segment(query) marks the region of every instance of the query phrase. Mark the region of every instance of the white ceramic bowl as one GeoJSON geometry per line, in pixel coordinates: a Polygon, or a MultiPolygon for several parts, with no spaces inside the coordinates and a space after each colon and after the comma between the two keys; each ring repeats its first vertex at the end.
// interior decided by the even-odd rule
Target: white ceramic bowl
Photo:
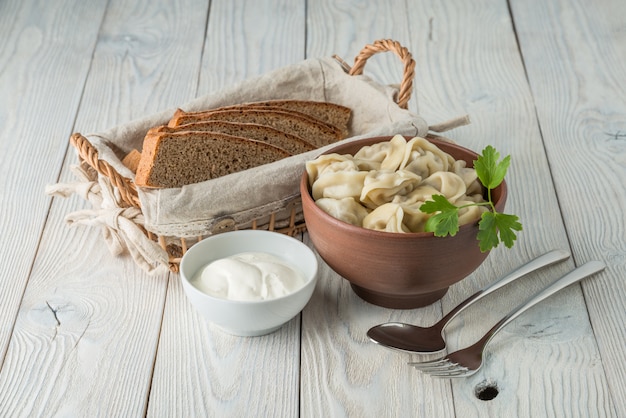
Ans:
{"type": "Polygon", "coordinates": [[[317,259],[313,251],[299,240],[280,233],[260,230],[243,230],[222,233],[209,237],[192,246],[181,259],[180,270],[183,288],[192,305],[209,321],[228,333],[240,336],[259,336],[275,331],[298,314],[310,300],[316,284],[318,267],[317,259]],[[212,261],[243,252],[265,252],[281,258],[301,271],[305,277],[306,281],[304,286],[292,293],[278,298],[260,301],[234,301],[211,296],[201,291],[193,285],[191,281],[198,270],[212,261]]]}

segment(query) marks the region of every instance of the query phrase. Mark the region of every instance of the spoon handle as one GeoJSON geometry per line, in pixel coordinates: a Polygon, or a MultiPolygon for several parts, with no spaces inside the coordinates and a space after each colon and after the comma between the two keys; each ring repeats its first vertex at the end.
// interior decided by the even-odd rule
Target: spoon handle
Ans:
{"type": "Polygon", "coordinates": [[[553,250],[543,255],[538,257],[523,265],[499,280],[476,292],[458,305],[447,314],[434,326],[443,330],[447,324],[466,308],[489,294],[522,277],[541,268],[548,266],[569,258],[570,254],[566,251],[562,250],[553,250]]]}
{"type": "Polygon", "coordinates": [[[481,344],[483,349],[495,335],[499,331],[519,316],[530,308],[541,302],[559,291],[593,274],[603,271],[605,268],[605,264],[599,261],[589,261],[578,268],[570,272],[536,294],[520,305],[514,310],[502,319],[488,331],[485,335],[476,345],[481,344]]]}

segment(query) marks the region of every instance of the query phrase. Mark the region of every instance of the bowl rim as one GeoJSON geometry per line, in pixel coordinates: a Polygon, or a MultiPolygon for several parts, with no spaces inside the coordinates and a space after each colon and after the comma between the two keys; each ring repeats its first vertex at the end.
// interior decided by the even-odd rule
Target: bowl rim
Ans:
{"type": "MultiPolygon", "coordinates": [[[[300,293],[305,292],[308,286],[317,282],[319,271],[319,262],[313,250],[303,242],[293,237],[275,231],[259,230],[254,230],[236,230],[219,233],[208,237],[190,247],[181,259],[179,275],[182,280],[184,291],[193,293],[209,299],[212,302],[223,304],[248,305],[246,306],[269,304],[292,297],[300,293]],[[257,300],[245,301],[222,298],[207,294],[196,287],[192,282],[192,278],[183,273],[186,258],[187,260],[192,256],[187,256],[190,252],[193,254],[202,250],[201,243],[209,241],[203,245],[206,246],[213,242],[220,239],[225,239],[227,234],[232,235],[236,234],[241,235],[245,242],[245,236],[256,235],[265,235],[272,238],[287,241],[303,250],[303,256],[310,257],[313,262],[313,273],[309,276],[296,265],[294,263],[287,261],[291,266],[299,269],[298,271],[306,278],[305,283],[299,288],[293,292],[279,297],[261,300],[257,300]]],[[[217,260],[217,258],[202,265],[205,266],[209,263],[217,260]]],[[[244,250],[238,253],[250,252],[244,250]]],[[[239,254],[234,252],[232,255],[239,254]]],[[[277,255],[272,253],[268,254],[277,255]]]]}
{"type": "MultiPolygon", "coordinates": [[[[393,237],[399,240],[408,240],[423,237],[423,238],[434,237],[440,239],[448,239],[454,237],[448,235],[444,237],[435,237],[434,232],[428,232],[424,231],[416,232],[395,232],[374,230],[351,224],[336,218],[324,211],[316,204],[311,194],[307,170],[305,169],[301,177],[300,184],[300,192],[302,200],[307,200],[313,204],[309,206],[314,213],[320,214],[326,219],[339,228],[355,233],[368,234],[374,237],[393,237]]],[[[361,143],[369,143],[373,144],[392,139],[395,135],[385,135],[379,136],[362,138],[342,143],[326,150],[317,156],[332,154],[345,147],[352,146],[357,146],[361,143]]],[[[474,159],[472,162],[480,155],[474,151],[457,144],[430,137],[423,138],[439,147],[440,144],[464,152],[469,153],[474,159]]],[[[501,184],[496,189],[500,188],[501,192],[500,198],[494,204],[506,199],[508,191],[506,180],[503,180],[501,184]]],[[[457,234],[472,228],[476,228],[479,221],[460,225],[457,234]]],[[[400,135],[408,140],[417,137],[415,136],[400,135]]]]}

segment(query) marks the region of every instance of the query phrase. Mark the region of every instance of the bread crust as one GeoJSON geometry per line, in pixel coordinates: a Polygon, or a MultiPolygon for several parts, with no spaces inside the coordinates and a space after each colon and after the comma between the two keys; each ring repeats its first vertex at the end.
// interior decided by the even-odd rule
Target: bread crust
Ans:
{"type": "Polygon", "coordinates": [[[283,149],[293,155],[302,153],[316,149],[315,146],[299,137],[276,129],[266,125],[247,123],[232,122],[219,120],[207,120],[209,121],[198,122],[181,125],[175,127],[161,126],[154,128],[155,132],[180,132],[207,131],[242,137],[254,140],[265,142],[283,149]]]}
{"type": "Polygon", "coordinates": [[[181,125],[211,120],[223,120],[232,122],[253,123],[267,125],[284,132],[298,136],[317,147],[328,145],[342,139],[342,133],[340,129],[297,112],[280,110],[248,108],[248,109],[213,110],[205,112],[198,112],[188,113],[178,109],[167,125],[173,128],[181,125]]]}
{"type": "Polygon", "coordinates": [[[145,136],[142,154],[135,179],[136,185],[143,187],[181,187],[187,184],[196,183],[273,162],[291,155],[282,149],[263,142],[240,137],[210,132],[195,132],[191,135],[187,132],[159,132],[151,131],[145,136]]]}

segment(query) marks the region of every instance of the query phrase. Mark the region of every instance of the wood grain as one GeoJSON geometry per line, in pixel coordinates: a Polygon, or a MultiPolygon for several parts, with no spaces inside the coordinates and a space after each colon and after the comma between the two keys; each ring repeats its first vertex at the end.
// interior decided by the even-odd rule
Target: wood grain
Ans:
{"type": "Polygon", "coordinates": [[[245,338],[228,335],[205,320],[190,304],[185,296],[178,276],[173,276],[169,286],[162,330],[152,386],[148,414],[154,416],[245,416],[251,413],[261,416],[296,416],[298,407],[300,319],[299,315],[276,332],[265,336],[245,338]]]}
{"type": "Polygon", "coordinates": [[[306,417],[333,416],[451,416],[454,409],[449,384],[443,380],[433,380],[408,367],[406,363],[412,360],[411,355],[394,352],[377,346],[367,338],[366,333],[369,328],[382,322],[393,321],[425,324],[423,319],[435,317],[439,307],[435,305],[415,310],[403,311],[377,307],[361,300],[352,290],[349,283],[332,271],[318,256],[320,264],[319,283],[311,300],[303,312],[301,414],[306,417]]]}
{"type": "Polygon", "coordinates": [[[76,199],[54,203],[43,237],[38,258],[22,303],[0,378],[0,410],[7,416],[117,416],[126,414],[143,415],[150,382],[154,351],[158,338],[165,293],[166,278],[149,277],[139,271],[129,258],[113,258],[104,244],[98,229],[88,228],[67,228],[63,220],[66,213],[80,209],[81,203],[76,199]]]}
{"type": "Polygon", "coordinates": [[[623,279],[626,273],[626,242],[624,235],[626,216],[622,209],[626,204],[624,181],[626,177],[626,125],[624,116],[626,112],[624,76],[626,72],[626,52],[623,41],[625,28],[622,16],[626,13],[626,3],[618,1],[605,0],[592,5],[582,1],[566,2],[515,2],[512,8],[539,120],[563,215],[576,260],[581,263],[591,259],[605,260],[610,266],[597,280],[584,281],[583,286],[586,302],[613,398],[617,416],[626,416],[626,352],[614,342],[626,339],[626,284],[623,279]],[[591,212],[583,212],[582,208],[589,208],[591,212]]]}
{"type": "Polygon", "coordinates": [[[4,268],[0,297],[0,317],[9,319],[0,326],[0,365],[6,352],[15,319],[32,266],[50,202],[43,192],[45,185],[56,180],[65,154],[67,141],[76,112],[97,35],[97,28],[107,2],[95,2],[88,7],[73,1],[58,2],[58,9],[41,15],[37,11],[41,5],[34,1],[9,1],[0,3],[0,38],[2,42],[0,49],[0,168],[0,228],[3,238],[0,242],[0,262],[4,268]],[[69,45],[58,41],[66,35],[64,28],[82,32],[82,36],[69,45]],[[81,21],[78,14],[86,9],[91,12],[96,25],[81,21]],[[66,14],[66,9],[75,9],[77,14],[66,14]],[[70,68],[68,62],[75,63],[70,68]]]}
{"type": "MultiPolygon", "coordinates": [[[[417,28],[424,28],[426,16],[430,21],[431,37],[415,37],[420,42],[412,47],[426,54],[425,65],[417,68],[431,80],[422,91],[431,106],[426,112],[465,109],[472,119],[471,125],[452,131],[449,136],[460,143],[478,151],[491,143],[504,155],[511,154],[512,165],[507,178],[510,192],[506,212],[520,215],[524,228],[512,250],[498,247],[472,276],[452,288],[442,302],[446,312],[467,295],[533,257],[552,248],[568,248],[568,238],[559,215],[559,205],[552,184],[541,180],[550,177],[550,166],[543,154],[542,139],[514,30],[506,2],[485,1],[477,3],[450,2],[433,4],[431,9],[419,13],[412,8],[410,17],[417,28]]],[[[579,392],[595,387],[595,382],[604,378],[601,366],[594,361],[598,355],[579,286],[574,286],[527,313],[502,333],[488,349],[486,367],[470,379],[453,382],[456,416],[524,416],[528,410],[531,416],[543,413],[526,400],[542,399],[546,394],[532,380],[520,378],[527,373],[549,382],[555,379],[564,382],[561,394],[551,401],[559,403],[556,409],[574,415],[611,413],[612,407],[607,392],[580,401],[579,392]],[[501,388],[497,398],[487,402],[477,399],[475,388],[485,382],[501,388]],[[521,332],[536,327],[551,330],[551,339],[540,332],[521,332]],[[583,368],[571,368],[578,363],[588,364],[583,368]],[[572,351],[582,358],[572,358],[572,351]]],[[[574,266],[571,260],[529,277],[505,289],[464,314],[456,325],[447,330],[451,340],[451,349],[461,348],[475,341],[513,306],[574,266]]]]}
{"type": "Polygon", "coordinates": [[[211,13],[208,20],[206,39],[198,90],[199,95],[207,94],[249,78],[298,62],[305,58],[304,50],[305,34],[305,2],[288,0],[245,0],[237,2],[220,0],[211,2],[211,13]]]}
{"type": "MultiPolygon", "coordinates": [[[[400,311],[376,307],[360,300],[352,291],[348,283],[322,263],[323,269],[320,274],[320,282],[311,302],[303,312],[302,351],[302,382],[301,409],[303,416],[452,416],[454,408],[449,385],[443,381],[434,382],[410,369],[406,364],[410,357],[377,347],[367,339],[366,332],[372,326],[389,320],[429,325],[442,313],[439,304],[416,310],[400,311]],[[433,403],[430,399],[446,400],[433,403]]],[[[406,4],[396,1],[375,2],[341,1],[312,2],[308,10],[307,49],[309,56],[329,56],[336,53],[350,64],[364,46],[382,38],[390,38],[397,40],[412,52],[406,4]]],[[[368,60],[363,73],[382,84],[399,84],[403,70],[399,58],[390,52],[375,55],[368,60]]],[[[409,108],[415,111],[417,107],[414,96],[409,103],[409,108]]],[[[412,7],[422,7],[414,2],[412,7]]]]}
{"type": "MultiPolygon", "coordinates": [[[[107,416],[144,415],[146,411],[167,286],[167,276],[148,277],[127,257],[113,257],[109,252],[98,228],[68,229],[63,219],[66,214],[85,207],[83,202],[75,198],[68,200],[54,200],[29,283],[25,293],[0,378],[1,393],[0,412],[12,416],[107,416]]],[[[180,11],[166,2],[135,2],[114,1],[106,3],[106,15],[90,25],[100,30],[95,50],[87,52],[85,69],[90,68],[79,113],[76,117],[76,129],[91,131],[103,129],[190,98],[196,85],[187,81],[197,76],[202,40],[197,41],[195,66],[192,58],[183,66],[180,58],[188,56],[195,33],[201,32],[206,19],[197,15],[189,19],[184,8],[206,7],[206,3],[187,2],[180,11]],[[170,81],[171,93],[156,88],[160,80],[180,77],[180,84],[170,81]]],[[[58,124],[56,112],[74,117],[77,107],[64,106],[48,112],[34,109],[43,124],[58,124]]],[[[89,10],[68,4],[64,9],[75,10],[74,18],[80,22],[89,22],[89,10]]],[[[48,64],[53,72],[67,77],[67,57],[48,64]]],[[[74,152],[68,152],[60,181],[71,181],[68,165],[76,163],[74,152]]],[[[67,94],[52,91],[66,102],[73,98],[69,89],[67,94]]],[[[72,123],[66,123],[66,133],[58,139],[66,143],[72,123]]],[[[76,21],[56,29],[77,30],[76,21]]],[[[75,82],[71,76],[60,84],[75,82]]],[[[33,140],[28,142],[33,146],[39,142],[33,140]]]]}

